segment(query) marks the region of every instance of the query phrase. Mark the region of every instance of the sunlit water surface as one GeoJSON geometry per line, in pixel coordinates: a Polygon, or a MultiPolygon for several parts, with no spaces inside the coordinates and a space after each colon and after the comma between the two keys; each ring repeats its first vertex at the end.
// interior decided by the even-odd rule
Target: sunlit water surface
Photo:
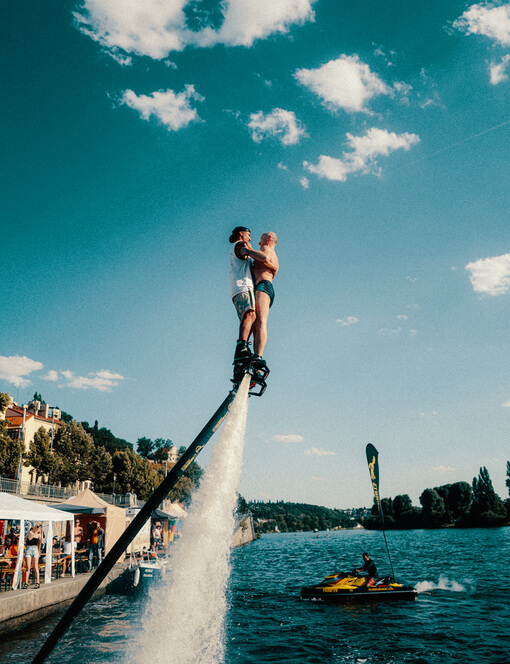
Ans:
{"type": "MultiPolygon", "coordinates": [[[[359,531],[270,535],[233,552],[231,559],[232,570],[227,598],[224,663],[264,663],[449,664],[510,664],[510,604],[507,589],[510,554],[510,528],[492,529],[389,532],[388,537],[396,575],[419,588],[421,592],[416,602],[395,602],[356,606],[328,605],[300,599],[299,587],[322,579],[328,573],[360,565],[362,551],[368,550],[382,573],[389,571],[382,533],[359,531]]],[[[87,606],[48,661],[63,664],[97,664],[134,662],[132,646],[139,641],[147,599],[106,596],[87,606]]],[[[0,646],[0,662],[28,663],[55,623],[56,615],[3,640],[0,646]]],[[[167,633],[163,625],[151,630],[150,637],[165,650],[167,633]]],[[[207,579],[190,579],[189,584],[201,584],[203,604],[208,602],[207,579]]],[[[179,605],[174,605],[166,613],[168,621],[179,618],[179,605]]],[[[176,661],[174,651],[167,661],[176,661]]],[[[148,656],[145,664],[152,664],[153,658],[148,656]]]]}

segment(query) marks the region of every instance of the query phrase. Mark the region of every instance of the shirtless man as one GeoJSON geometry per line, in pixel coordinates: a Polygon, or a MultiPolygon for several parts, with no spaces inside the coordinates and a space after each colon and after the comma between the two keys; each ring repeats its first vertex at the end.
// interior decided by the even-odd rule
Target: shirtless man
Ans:
{"type": "Polygon", "coordinates": [[[230,252],[229,263],[230,293],[240,321],[239,336],[235,350],[234,361],[241,360],[249,360],[251,356],[248,343],[256,317],[254,285],[252,275],[252,261],[248,258],[247,249],[251,249],[251,232],[247,227],[235,227],[228,241],[233,245],[230,252]]]}
{"type": "Polygon", "coordinates": [[[267,322],[269,311],[274,299],[273,280],[279,269],[279,264],[275,249],[278,240],[275,232],[265,232],[259,241],[260,251],[252,249],[249,242],[240,249],[240,253],[253,259],[252,270],[253,280],[255,284],[255,294],[256,316],[253,327],[254,333],[254,355],[252,359],[252,365],[259,369],[267,365],[262,357],[267,340],[267,322]]]}

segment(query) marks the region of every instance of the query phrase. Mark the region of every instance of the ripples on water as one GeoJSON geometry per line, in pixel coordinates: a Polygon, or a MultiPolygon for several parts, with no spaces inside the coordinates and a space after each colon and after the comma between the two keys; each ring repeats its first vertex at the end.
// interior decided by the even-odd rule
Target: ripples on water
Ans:
{"type": "MultiPolygon", "coordinates": [[[[360,565],[362,551],[367,550],[376,561],[381,574],[389,571],[382,533],[360,531],[319,533],[269,535],[233,553],[227,622],[225,664],[271,663],[314,664],[510,664],[510,602],[505,588],[510,554],[510,527],[492,530],[454,530],[389,532],[388,538],[397,577],[423,589],[416,602],[392,602],[358,606],[328,605],[299,599],[300,586],[320,581],[326,574],[360,565]]],[[[89,664],[130,663],[130,644],[140,629],[143,599],[106,596],[87,606],[49,660],[49,664],[89,664]]],[[[28,664],[57,620],[55,615],[43,622],[15,634],[0,644],[0,663],[28,664]]],[[[165,642],[165,631],[157,631],[152,637],[165,642]]],[[[204,588],[204,603],[208,597],[204,588]]]]}

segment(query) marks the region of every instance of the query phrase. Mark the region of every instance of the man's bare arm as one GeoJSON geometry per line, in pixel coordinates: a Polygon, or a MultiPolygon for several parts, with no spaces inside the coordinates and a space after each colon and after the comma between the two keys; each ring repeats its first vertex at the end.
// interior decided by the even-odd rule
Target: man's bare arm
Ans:
{"type": "Polygon", "coordinates": [[[249,250],[251,249],[251,245],[247,243],[238,242],[235,246],[234,251],[236,255],[239,259],[245,259],[249,254],[249,250]]]}
{"type": "Polygon", "coordinates": [[[265,267],[272,270],[277,270],[278,266],[272,258],[272,257],[267,254],[263,251],[258,251],[250,248],[246,250],[246,254],[265,267]]]}

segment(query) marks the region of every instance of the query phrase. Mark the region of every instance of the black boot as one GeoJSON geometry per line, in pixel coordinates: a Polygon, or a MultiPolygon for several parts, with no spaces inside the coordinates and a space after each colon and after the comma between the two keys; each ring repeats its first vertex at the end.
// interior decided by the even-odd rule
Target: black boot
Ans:
{"type": "Polygon", "coordinates": [[[257,370],[262,369],[266,369],[267,365],[265,361],[262,357],[263,356],[253,355],[251,359],[251,365],[257,370]]]}
{"type": "Polygon", "coordinates": [[[234,362],[249,362],[252,356],[252,354],[249,348],[249,345],[247,341],[238,341],[236,347],[234,357],[234,362]]]}

